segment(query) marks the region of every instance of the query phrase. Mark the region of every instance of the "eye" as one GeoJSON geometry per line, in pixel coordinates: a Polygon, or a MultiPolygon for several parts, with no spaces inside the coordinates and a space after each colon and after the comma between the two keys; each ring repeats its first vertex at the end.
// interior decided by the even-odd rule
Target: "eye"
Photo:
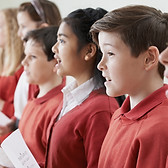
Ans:
{"type": "Polygon", "coordinates": [[[66,42],[62,39],[58,39],[58,42],[60,43],[64,43],[66,42]]]}
{"type": "Polygon", "coordinates": [[[106,55],[111,56],[109,57],[116,55],[112,52],[110,51],[106,53],[108,54],[106,55]]]}
{"type": "Polygon", "coordinates": [[[22,29],[26,28],[26,26],[24,25],[20,25],[21,30],[22,29]]]}
{"type": "Polygon", "coordinates": [[[36,59],[37,57],[33,55],[30,55],[30,59],[36,59]]]}

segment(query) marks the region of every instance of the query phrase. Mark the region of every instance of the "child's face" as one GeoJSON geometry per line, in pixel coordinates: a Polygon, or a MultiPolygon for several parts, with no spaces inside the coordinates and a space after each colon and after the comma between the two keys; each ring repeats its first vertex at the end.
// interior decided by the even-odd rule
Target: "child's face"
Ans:
{"type": "Polygon", "coordinates": [[[76,36],[72,31],[70,27],[64,22],[62,22],[57,33],[58,35],[57,43],[53,46],[52,50],[55,54],[55,57],[57,61],[57,63],[54,69],[55,73],[56,71],[59,76],[72,76],[75,78],[76,78],[81,75],[84,70],[83,68],[82,70],[83,64],[82,55],[82,51],[80,52],[78,52],[78,40],[76,36]]]}
{"type": "Polygon", "coordinates": [[[140,54],[138,58],[136,58],[132,56],[130,48],[123,42],[118,34],[114,32],[100,32],[98,37],[99,41],[100,48],[103,54],[102,58],[99,64],[98,65],[98,69],[102,71],[102,75],[106,78],[105,87],[106,85],[106,91],[109,96],[117,96],[125,94],[130,94],[128,95],[132,96],[136,94],[141,91],[143,83],[144,76],[143,69],[144,69],[143,64],[143,55],[140,54]]]}
{"type": "Polygon", "coordinates": [[[32,20],[27,12],[19,12],[17,15],[17,19],[19,27],[18,34],[19,37],[21,37],[22,41],[23,39],[27,33],[27,32],[38,28],[38,24],[32,20]]]}
{"type": "Polygon", "coordinates": [[[168,77],[168,47],[160,54],[159,58],[160,62],[165,66],[165,73],[164,74],[167,79],[168,77]]]}
{"type": "Polygon", "coordinates": [[[28,83],[40,85],[46,84],[46,82],[47,82],[55,76],[55,74],[53,71],[54,66],[56,62],[56,60],[54,59],[50,61],[47,61],[47,57],[42,48],[39,44],[34,42],[35,41],[29,40],[28,41],[25,46],[25,55],[26,55],[24,60],[22,62],[23,67],[24,65],[24,70],[26,73],[28,83]]]}

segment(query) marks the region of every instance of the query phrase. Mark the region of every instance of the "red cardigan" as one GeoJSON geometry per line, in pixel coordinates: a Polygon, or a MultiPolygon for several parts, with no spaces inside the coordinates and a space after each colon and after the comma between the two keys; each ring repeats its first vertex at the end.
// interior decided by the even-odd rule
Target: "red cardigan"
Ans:
{"type": "Polygon", "coordinates": [[[23,67],[21,67],[14,75],[8,76],[0,76],[0,99],[4,100],[5,102],[4,106],[2,110],[2,112],[6,115],[11,118],[12,116],[13,118],[14,112],[14,104],[13,106],[14,95],[15,89],[20,76],[23,71],[23,67]]]}
{"type": "Polygon", "coordinates": [[[161,88],[156,91],[143,100],[136,106],[130,111],[130,104],[128,96],[121,108],[117,110],[113,116],[108,133],[107,134],[102,146],[98,168],[168,168],[168,100],[165,95],[165,92],[168,88],[167,84],[161,88]]]}
{"type": "Polygon", "coordinates": [[[118,108],[118,104],[116,100],[107,96],[102,90],[98,90],[92,92],[88,98],[81,104],[70,111],[62,117],[59,121],[55,122],[58,115],[62,107],[62,103],[55,114],[55,117],[53,117],[53,121],[51,122],[49,136],[48,147],[46,161],[46,167],[49,168],[87,168],[97,168],[98,161],[100,149],[104,138],[109,126],[110,119],[114,111],[118,108]]]}

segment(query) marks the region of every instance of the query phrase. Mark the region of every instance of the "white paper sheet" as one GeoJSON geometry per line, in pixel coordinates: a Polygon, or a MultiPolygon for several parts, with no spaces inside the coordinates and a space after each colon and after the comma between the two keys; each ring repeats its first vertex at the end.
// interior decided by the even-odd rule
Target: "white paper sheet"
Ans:
{"type": "Polygon", "coordinates": [[[1,147],[0,149],[0,165],[8,168],[14,168],[13,164],[11,162],[1,147]]]}
{"type": "Polygon", "coordinates": [[[7,117],[4,113],[0,112],[0,126],[4,126],[10,122],[11,122],[11,119],[7,117]]]}
{"type": "Polygon", "coordinates": [[[18,129],[11,134],[2,142],[1,146],[8,157],[16,168],[40,168],[38,164],[27,146],[21,134],[19,129],[18,129]]]}

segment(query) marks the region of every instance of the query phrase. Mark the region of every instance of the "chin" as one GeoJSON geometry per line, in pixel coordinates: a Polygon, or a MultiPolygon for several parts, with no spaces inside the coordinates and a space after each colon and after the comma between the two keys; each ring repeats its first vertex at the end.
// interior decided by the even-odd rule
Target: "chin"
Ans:
{"type": "Polygon", "coordinates": [[[110,90],[106,89],[106,94],[111,97],[115,97],[112,95],[114,95],[110,90]]]}
{"type": "Polygon", "coordinates": [[[106,89],[106,94],[111,97],[114,97],[121,96],[115,92],[113,92],[115,91],[107,88],[106,89]]]}
{"type": "Polygon", "coordinates": [[[57,73],[58,76],[63,76],[64,75],[63,70],[62,72],[59,68],[56,73],[57,73]]]}
{"type": "Polygon", "coordinates": [[[30,84],[35,84],[34,80],[28,79],[27,78],[27,82],[30,84]]]}

